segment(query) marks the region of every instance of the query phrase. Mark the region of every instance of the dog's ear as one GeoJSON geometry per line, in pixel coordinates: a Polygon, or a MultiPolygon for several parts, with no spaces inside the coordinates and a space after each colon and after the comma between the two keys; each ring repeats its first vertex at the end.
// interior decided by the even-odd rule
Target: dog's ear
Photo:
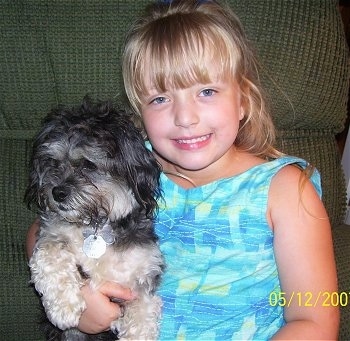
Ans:
{"type": "Polygon", "coordinates": [[[128,151],[127,158],[129,158],[128,162],[125,163],[128,170],[129,183],[131,184],[135,197],[139,204],[145,208],[146,212],[151,214],[157,206],[157,200],[160,196],[160,186],[159,181],[160,171],[160,167],[158,163],[151,152],[145,147],[143,139],[142,139],[138,149],[131,150],[131,147],[128,151]]]}
{"type": "Polygon", "coordinates": [[[39,166],[38,162],[39,162],[35,156],[35,150],[33,150],[30,163],[30,169],[28,183],[24,196],[24,201],[29,209],[34,208],[34,206],[38,208],[40,206],[39,193],[40,178],[38,168],[39,170],[39,166]]]}
{"type": "Polygon", "coordinates": [[[46,149],[45,144],[52,138],[52,134],[54,134],[56,128],[56,135],[60,129],[57,128],[57,124],[53,117],[57,113],[54,111],[52,111],[43,119],[42,124],[43,122],[42,128],[38,132],[33,141],[31,155],[29,166],[29,172],[28,185],[25,192],[24,197],[24,202],[27,204],[28,208],[34,208],[34,206],[40,209],[44,209],[43,206],[45,204],[42,199],[40,193],[40,189],[43,176],[44,169],[48,164],[47,156],[45,152],[46,149]]]}
{"type": "Polygon", "coordinates": [[[139,129],[135,127],[130,118],[125,112],[114,112],[113,119],[116,119],[115,126],[113,130],[114,139],[116,143],[116,154],[119,154],[115,157],[116,163],[114,165],[117,175],[122,175],[126,180],[134,195],[137,202],[146,210],[147,214],[152,214],[157,207],[157,200],[160,196],[160,188],[159,184],[160,170],[160,166],[153,155],[151,151],[146,148],[145,142],[139,129]]]}

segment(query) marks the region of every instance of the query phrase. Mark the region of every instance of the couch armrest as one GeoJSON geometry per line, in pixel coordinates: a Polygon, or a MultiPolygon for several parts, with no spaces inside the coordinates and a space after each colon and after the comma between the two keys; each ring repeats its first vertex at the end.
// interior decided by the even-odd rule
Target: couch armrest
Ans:
{"type": "Polygon", "coordinates": [[[339,335],[339,340],[350,340],[350,272],[350,263],[349,265],[350,257],[350,225],[344,225],[335,226],[332,231],[333,235],[334,247],[337,270],[338,278],[338,293],[344,292],[347,294],[348,300],[346,305],[340,307],[341,311],[341,321],[339,335]]]}

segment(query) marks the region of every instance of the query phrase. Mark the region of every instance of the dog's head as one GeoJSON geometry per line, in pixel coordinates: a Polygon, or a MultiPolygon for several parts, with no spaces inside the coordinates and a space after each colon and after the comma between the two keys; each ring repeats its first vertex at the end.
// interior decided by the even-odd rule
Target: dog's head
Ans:
{"type": "Polygon", "coordinates": [[[29,185],[26,192],[26,199],[30,207],[34,203],[38,208],[40,213],[53,213],[68,221],[89,223],[92,219],[99,219],[102,215],[113,221],[125,215],[138,205],[150,216],[156,207],[156,200],[159,195],[159,166],[152,154],[145,146],[144,141],[139,130],[135,127],[127,113],[121,110],[114,109],[108,102],[94,104],[86,98],[81,106],[73,109],[62,108],[52,111],[44,121],[43,127],[34,141],[29,185]]]}

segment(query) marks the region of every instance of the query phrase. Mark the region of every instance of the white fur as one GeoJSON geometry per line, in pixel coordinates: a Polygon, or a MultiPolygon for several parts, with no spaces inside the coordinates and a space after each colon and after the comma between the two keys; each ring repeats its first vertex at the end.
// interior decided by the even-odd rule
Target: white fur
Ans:
{"type": "Polygon", "coordinates": [[[65,224],[68,226],[52,227],[51,233],[47,233],[38,240],[34,253],[29,263],[32,275],[32,281],[35,285],[37,291],[42,294],[42,301],[50,321],[62,330],[78,326],[79,319],[86,306],[80,291],[85,282],[77,271],[76,264],[80,264],[90,276],[89,282],[91,287],[96,290],[104,281],[114,281],[132,289],[137,294],[138,298],[130,303],[126,304],[124,316],[113,322],[111,327],[118,330],[120,338],[127,340],[156,340],[158,333],[158,322],[161,312],[161,299],[147,289],[151,286],[147,285],[148,279],[156,274],[160,274],[163,262],[162,255],[157,247],[142,247],[134,246],[130,249],[115,251],[112,246],[107,247],[106,253],[98,259],[88,258],[82,250],[83,240],[81,229],[76,228],[71,224],[65,224]],[[58,237],[57,230],[62,232],[58,237]]]}
{"type": "Polygon", "coordinates": [[[125,340],[156,339],[161,309],[161,300],[155,294],[163,268],[163,259],[158,247],[151,219],[156,207],[156,198],[158,193],[160,168],[155,158],[145,146],[143,138],[126,113],[112,108],[109,103],[92,104],[87,98],[79,108],[55,110],[49,114],[33,145],[32,166],[29,185],[26,194],[28,201],[36,205],[41,219],[40,231],[33,255],[29,262],[32,282],[41,296],[48,319],[63,332],[62,338],[80,340],[85,337],[76,328],[86,304],[81,294],[81,287],[87,284],[95,291],[106,281],[113,281],[130,288],[139,296],[136,300],[124,304],[124,316],[111,323],[112,330],[118,329],[118,337],[125,340]],[[108,244],[105,253],[98,258],[90,258],[83,252],[84,236],[90,238],[91,234],[105,239],[108,244]]]}

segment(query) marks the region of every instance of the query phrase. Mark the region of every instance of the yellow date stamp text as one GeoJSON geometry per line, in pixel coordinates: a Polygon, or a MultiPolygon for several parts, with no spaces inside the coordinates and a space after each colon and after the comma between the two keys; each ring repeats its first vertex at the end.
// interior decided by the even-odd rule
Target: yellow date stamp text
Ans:
{"type": "Polygon", "coordinates": [[[317,307],[321,306],[324,307],[347,306],[349,302],[350,292],[322,292],[314,293],[310,291],[304,292],[292,292],[289,296],[284,292],[272,291],[269,296],[269,304],[272,306],[290,307],[292,305],[300,307],[317,307]]]}

